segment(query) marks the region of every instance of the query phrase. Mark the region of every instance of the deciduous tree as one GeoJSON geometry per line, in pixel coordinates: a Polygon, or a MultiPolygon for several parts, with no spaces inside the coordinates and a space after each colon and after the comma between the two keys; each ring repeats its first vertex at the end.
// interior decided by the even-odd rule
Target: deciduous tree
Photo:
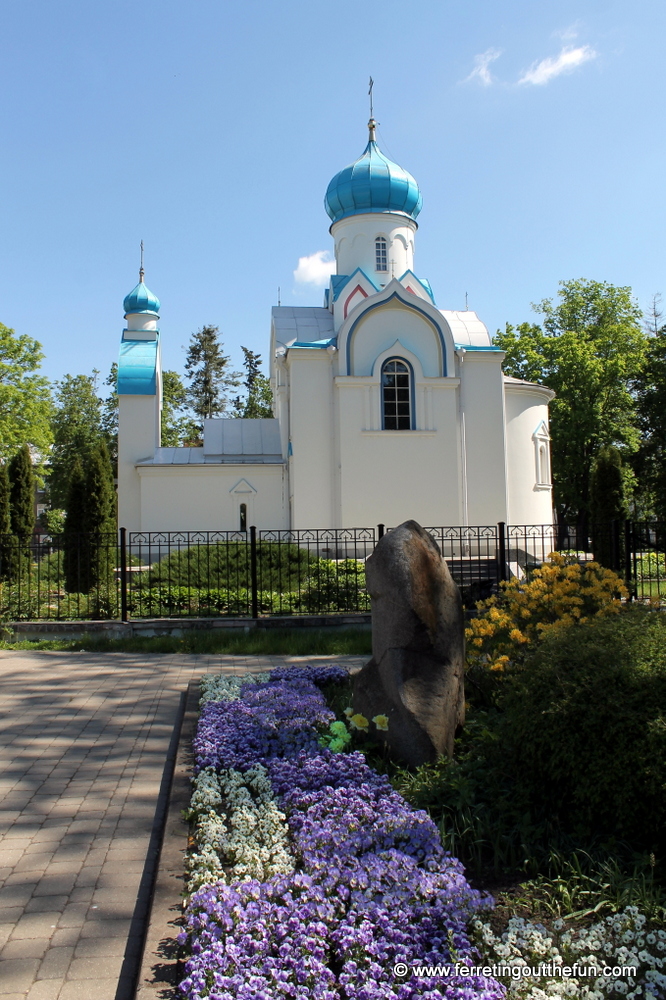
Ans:
{"type": "Polygon", "coordinates": [[[54,444],[51,454],[49,484],[49,496],[52,507],[66,508],[70,478],[76,457],[85,466],[103,435],[102,420],[102,402],[97,393],[97,377],[99,373],[94,371],[92,375],[67,375],[56,384],[56,407],[53,417],[54,444]]]}
{"type": "Polygon", "coordinates": [[[646,338],[641,326],[641,312],[632,298],[630,289],[596,281],[576,280],[561,283],[558,302],[547,299],[533,307],[544,317],[542,326],[527,323],[498,332],[494,343],[506,351],[505,372],[516,377],[546,384],[558,393],[550,408],[550,426],[555,507],[561,521],[584,526],[590,515],[590,479],[593,460],[603,445],[614,445],[626,454],[634,453],[639,443],[635,390],[645,362],[646,338]]]}
{"type": "Polygon", "coordinates": [[[639,515],[646,517],[655,517],[666,524],[666,326],[658,330],[655,336],[650,338],[647,345],[647,360],[637,386],[639,424],[642,432],[641,446],[636,457],[636,473],[641,486],[639,515]]]}
{"type": "Polygon", "coordinates": [[[19,336],[11,329],[0,323],[0,461],[5,461],[24,444],[30,444],[43,456],[52,440],[50,420],[52,404],[49,382],[46,378],[38,374],[43,355],[40,344],[26,335],[19,336]]]}

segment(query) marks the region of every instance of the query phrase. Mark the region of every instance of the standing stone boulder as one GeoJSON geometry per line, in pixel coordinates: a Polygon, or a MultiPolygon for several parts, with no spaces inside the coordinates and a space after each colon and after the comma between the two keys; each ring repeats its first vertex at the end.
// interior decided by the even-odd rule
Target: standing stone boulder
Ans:
{"type": "MultiPolygon", "coordinates": [[[[464,720],[464,620],[460,593],[434,540],[414,521],[410,520],[383,536],[366,563],[367,588],[371,598],[372,624],[372,658],[353,680],[353,709],[370,720],[379,714],[389,717],[388,732],[376,734],[388,742],[392,756],[413,767],[443,754],[452,755],[455,735],[464,720]]],[[[369,731],[376,733],[371,722],[369,731]]]]}

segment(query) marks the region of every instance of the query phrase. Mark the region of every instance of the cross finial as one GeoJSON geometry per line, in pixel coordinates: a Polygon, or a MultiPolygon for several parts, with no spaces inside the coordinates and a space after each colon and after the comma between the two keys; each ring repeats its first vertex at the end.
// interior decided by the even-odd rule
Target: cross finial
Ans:
{"type": "Polygon", "coordinates": [[[373,92],[374,82],[371,76],[369,79],[369,92],[368,90],[370,106],[370,119],[368,123],[369,133],[369,140],[375,142],[375,132],[377,123],[374,118],[373,107],[373,92]]]}
{"type": "Polygon", "coordinates": [[[140,242],[140,266],[139,277],[140,283],[144,283],[144,265],[143,267],[144,259],[144,242],[142,239],[140,242]]]}

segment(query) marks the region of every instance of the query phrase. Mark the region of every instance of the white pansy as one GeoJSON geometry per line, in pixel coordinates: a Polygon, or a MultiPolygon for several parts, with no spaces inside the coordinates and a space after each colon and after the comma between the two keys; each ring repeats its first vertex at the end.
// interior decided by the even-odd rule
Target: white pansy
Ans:
{"type": "Polygon", "coordinates": [[[187,890],[190,894],[203,885],[222,880],[228,883],[255,878],[263,882],[275,874],[286,874],[294,870],[294,861],[289,848],[288,831],[285,815],[278,809],[265,767],[258,765],[243,773],[229,769],[217,774],[212,766],[203,770],[193,780],[194,788],[187,817],[193,824],[192,839],[195,847],[188,857],[188,879],[187,890]]]}
{"type": "Polygon", "coordinates": [[[247,673],[242,675],[212,674],[203,675],[201,679],[201,691],[200,706],[209,701],[233,701],[239,699],[241,685],[249,682],[256,683],[264,683],[270,679],[270,672],[261,672],[259,673],[247,673]]]}
{"type": "Polygon", "coordinates": [[[646,926],[647,918],[635,907],[628,908],[589,927],[565,927],[565,922],[559,918],[553,925],[557,933],[554,938],[543,925],[529,922],[521,918],[511,918],[503,934],[497,936],[489,925],[478,919],[473,925],[474,934],[485,964],[509,964],[514,967],[525,965],[533,967],[546,964],[601,968],[605,966],[621,966],[636,967],[637,974],[612,979],[608,977],[539,979],[538,984],[529,977],[515,981],[509,977],[504,979],[507,990],[507,1000],[546,1000],[573,997],[583,1000],[604,1000],[608,997],[626,996],[628,1000],[656,1000],[659,989],[666,985],[666,978],[660,970],[666,960],[652,952],[666,950],[666,932],[651,930],[646,926]],[[653,944],[657,947],[652,951],[643,946],[653,944]]]}

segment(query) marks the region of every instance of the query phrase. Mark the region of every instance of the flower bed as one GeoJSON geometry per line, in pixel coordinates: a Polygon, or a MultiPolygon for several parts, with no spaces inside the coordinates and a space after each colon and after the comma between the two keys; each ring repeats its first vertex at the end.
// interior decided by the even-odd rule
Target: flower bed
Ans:
{"type": "Polygon", "coordinates": [[[505,990],[493,978],[447,974],[415,976],[413,965],[477,964],[476,953],[467,932],[467,923],[491,901],[469,887],[459,862],[442,849],[437,829],[424,812],[411,809],[384,778],[371,770],[360,753],[339,754],[320,745],[319,734],[334,718],[316,684],[343,679],[342,668],[282,668],[248,683],[233,679],[207,679],[195,744],[195,792],[190,813],[197,847],[190,864],[190,897],[181,941],[191,952],[181,990],[189,1000],[250,1000],[292,997],[316,1000],[438,998],[499,1000],[505,990]]]}

